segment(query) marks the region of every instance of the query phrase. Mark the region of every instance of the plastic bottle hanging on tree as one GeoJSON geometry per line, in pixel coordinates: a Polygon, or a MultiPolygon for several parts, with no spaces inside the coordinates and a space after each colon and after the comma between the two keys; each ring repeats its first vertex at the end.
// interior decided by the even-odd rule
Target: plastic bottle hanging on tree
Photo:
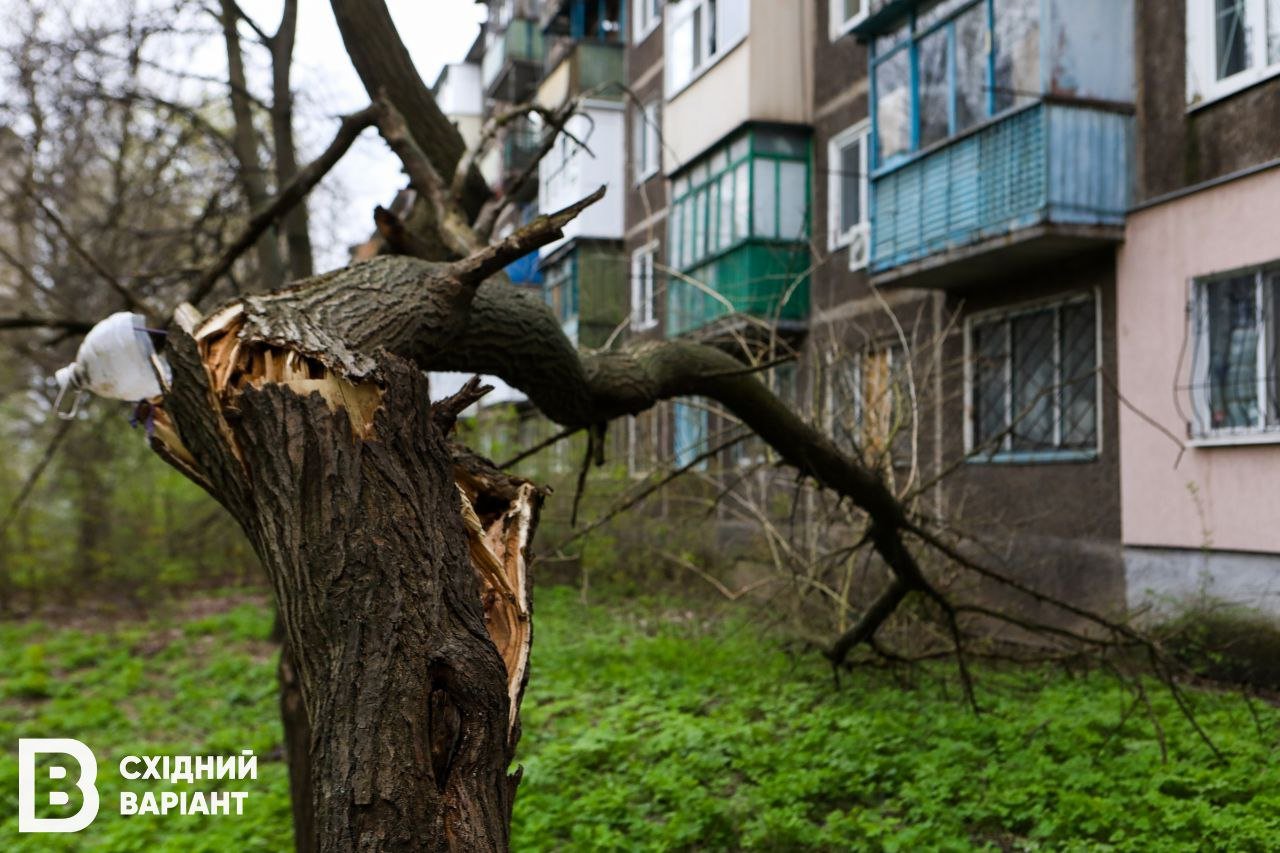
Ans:
{"type": "Polygon", "coordinates": [[[119,312],[109,316],[94,326],[83,340],[74,362],[56,371],[55,376],[59,390],[54,406],[60,418],[68,419],[75,417],[86,394],[90,392],[103,397],[136,402],[163,394],[161,378],[167,386],[170,376],[169,366],[156,352],[143,316],[129,312],[119,312]],[[75,392],[71,408],[65,411],[61,405],[69,390],[75,392]]]}

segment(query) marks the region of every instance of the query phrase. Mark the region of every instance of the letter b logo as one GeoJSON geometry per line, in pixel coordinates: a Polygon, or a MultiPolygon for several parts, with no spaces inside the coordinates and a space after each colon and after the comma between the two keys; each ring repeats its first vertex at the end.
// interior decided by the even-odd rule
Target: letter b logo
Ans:
{"type": "MultiPolygon", "coordinates": [[[[90,749],[78,740],[66,738],[19,739],[19,832],[75,833],[88,826],[95,818],[99,808],[99,795],[94,785],[97,769],[96,759],[90,749]],[[83,793],[83,804],[76,814],[63,818],[36,818],[36,756],[40,754],[62,754],[74,759],[80,767],[80,775],[74,786],[83,793]]],[[[70,797],[65,789],[49,791],[49,805],[61,806],[70,803],[70,797]]],[[[49,779],[66,779],[66,768],[59,766],[48,767],[49,779]]]]}

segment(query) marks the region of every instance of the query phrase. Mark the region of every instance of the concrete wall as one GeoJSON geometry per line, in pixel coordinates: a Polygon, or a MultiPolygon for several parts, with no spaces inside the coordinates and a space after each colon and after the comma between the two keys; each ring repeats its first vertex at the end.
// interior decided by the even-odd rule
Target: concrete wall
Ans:
{"type": "Polygon", "coordinates": [[[1138,92],[1137,115],[1139,128],[1137,198],[1138,202],[1239,170],[1280,156],[1280,77],[1271,79],[1195,109],[1188,109],[1186,98],[1185,0],[1139,0],[1137,25],[1138,67],[1138,92]]]}
{"type": "Polygon", "coordinates": [[[1176,611],[1183,604],[1202,602],[1240,607],[1280,617],[1280,555],[1208,550],[1141,548],[1125,548],[1128,604],[1131,608],[1154,607],[1156,612],[1176,611]]]}
{"type": "Polygon", "coordinates": [[[1273,169],[1131,214],[1118,268],[1119,381],[1121,392],[1145,418],[1128,409],[1121,413],[1123,538],[1126,545],[1280,552],[1280,526],[1277,522],[1277,490],[1280,485],[1280,445],[1183,448],[1145,420],[1150,418],[1181,440],[1187,435],[1186,417],[1190,415],[1190,396],[1174,388],[1189,385],[1190,345],[1186,307],[1192,278],[1280,259],[1280,169],[1273,169]]]}

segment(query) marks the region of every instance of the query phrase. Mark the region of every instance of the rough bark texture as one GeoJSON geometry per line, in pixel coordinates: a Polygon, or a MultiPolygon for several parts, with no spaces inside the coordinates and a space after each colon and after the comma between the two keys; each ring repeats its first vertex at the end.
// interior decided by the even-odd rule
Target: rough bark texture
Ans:
{"type": "Polygon", "coordinates": [[[460,457],[445,437],[457,411],[430,405],[426,379],[410,365],[389,353],[370,360],[369,373],[352,382],[303,356],[217,326],[193,338],[175,328],[169,339],[174,382],[157,410],[156,449],[222,501],[245,529],[273,585],[311,731],[310,758],[316,850],[506,850],[516,779],[507,774],[519,733],[517,715],[530,641],[525,548],[535,526],[538,495],[529,484],[503,475],[473,457],[460,457]]]}
{"type": "MultiPolygon", "coordinates": [[[[426,153],[440,175],[450,175],[465,152],[465,145],[458,131],[440,109],[418,72],[392,21],[384,0],[332,0],[331,5],[348,55],[372,99],[384,94],[405,117],[413,137],[426,153]]],[[[477,169],[471,168],[458,200],[465,211],[473,218],[491,196],[487,185],[477,169]]]]}

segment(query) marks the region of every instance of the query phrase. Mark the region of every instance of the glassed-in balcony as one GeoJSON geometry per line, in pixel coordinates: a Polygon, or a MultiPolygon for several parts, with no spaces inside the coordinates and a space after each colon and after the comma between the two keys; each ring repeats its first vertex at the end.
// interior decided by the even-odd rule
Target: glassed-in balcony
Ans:
{"type": "Polygon", "coordinates": [[[487,96],[501,101],[516,102],[526,100],[536,87],[541,75],[544,52],[543,34],[535,22],[523,19],[516,19],[509,22],[505,31],[497,35],[487,47],[482,62],[482,80],[487,96]]]}
{"type": "Polygon", "coordinates": [[[667,335],[673,337],[692,332],[714,335],[723,326],[747,323],[784,330],[801,328],[807,321],[809,310],[809,244],[810,142],[803,133],[752,127],[714,150],[673,178],[668,245],[670,264],[680,272],[667,276],[667,335]]]}
{"type": "Polygon", "coordinates": [[[1025,264],[1092,249],[1119,240],[1131,195],[1134,76],[1134,20],[1132,0],[894,0],[875,4],[853,31],[869,44],[872,134],[870,271],[875,284],[908,280],[915,286],[956,286],[1025,264]]]}
{"type": "Polygon", "coordinates": [[[1040,102],[1017,110],[912,159],[873,173],[871,184],[872,239],[871,274],[924,272],[932,258],[936,264],[952,263],[967,251],[995,250],[1034,240],[1050,240],[1057,247],[1118,239],[1130,201],[1133,148],[1131,115],[1083,106],[1040,102]]]}

